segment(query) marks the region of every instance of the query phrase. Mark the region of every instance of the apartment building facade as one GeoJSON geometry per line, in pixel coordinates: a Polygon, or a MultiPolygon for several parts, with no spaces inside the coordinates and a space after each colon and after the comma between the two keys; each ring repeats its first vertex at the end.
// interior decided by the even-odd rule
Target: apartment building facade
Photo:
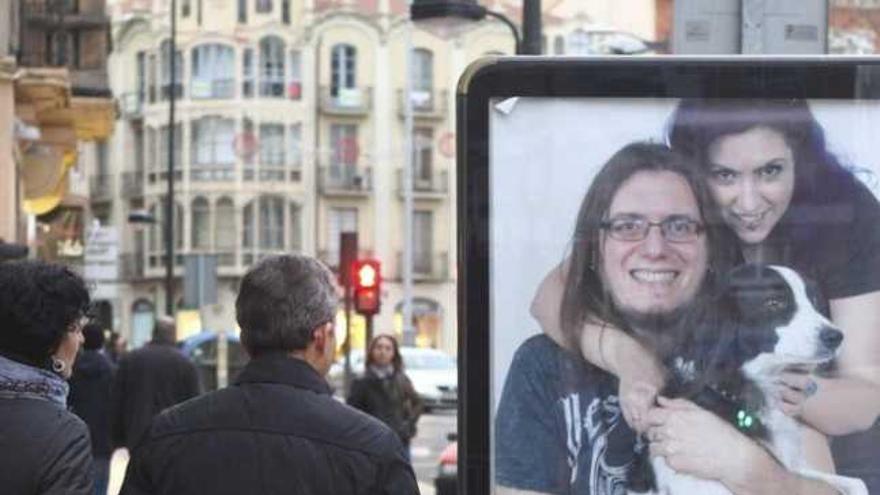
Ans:
{"type": "MultiPolygon", "coordinates": [[[[259,258],[276,253],[299,252],[315,255],[338,271],[341,232],[357,232],[360,256],[380,259],[384,279],[382,309],[375,321],[375,332],[402,332],[404,220],[403,170],[405,166],[406,50],[411,45],[412,158],[413,174],[413,323],[416,344],[456,352],[455,90],[458,78],[469,63],[486,54],[513,54],[514,42],[505,25],[486,21],[447,38],[409,25],[406,1],[399,0],[292,0],[177,1],[176,83],[170,78],[170,2],[162,0],[117,2],[112,12],[114,50],[110,62],[110,80],[121,110],[110,152],[110,190],[98,200],[106,209],[102,221],[120,231],[120,277],[114,300],[114,324],[135,346],[147,340],[153,316],[165,307],[163,217],[169,153],[173,153],[175,188],[174,228],[176,285],[173,300],[178,308],[183,302],[183,274],[187,257],[203,254],[217,259],[217,302],[200,308],[202,328],[234,329],[234,298],[240,278],[259,258]],[[159,221],[145,228],[127,223],[128,213],[144,210],[159,221]],[[175,94],[174,150],[168,151],[168,107],[171,94],[175,94]]],[[[546,12],[547,35],[571,38],[576,47],[581,32],[599,24],[601,12],[585,11],[562,1],[546,12]]],[[[649,10],[638,23],[640,36],[651,37],[654,18],[649,10]]],[[[353,318],[352,343],[362,346],[363,320],[353,318]]],[[[495,8],[517,16],[511,4],[498,2],[495,8]]]]}

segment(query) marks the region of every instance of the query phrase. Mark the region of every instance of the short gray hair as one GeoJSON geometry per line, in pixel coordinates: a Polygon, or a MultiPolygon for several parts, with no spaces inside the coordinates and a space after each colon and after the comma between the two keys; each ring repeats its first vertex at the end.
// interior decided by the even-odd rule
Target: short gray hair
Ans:
{"type": "Polygon", "coordinates": [[[289,351],[305,349],[311,343],[313,330],[323,324],[334,320],[338,305],[338,298],[332,273],[319,261],[311,257],[302,255],[281,255],[264,259],[251,269],[243,278],[236,302],[236,315],[241,331],[241,342],[251,355],[255,356],[270,351],[289,351]]]}

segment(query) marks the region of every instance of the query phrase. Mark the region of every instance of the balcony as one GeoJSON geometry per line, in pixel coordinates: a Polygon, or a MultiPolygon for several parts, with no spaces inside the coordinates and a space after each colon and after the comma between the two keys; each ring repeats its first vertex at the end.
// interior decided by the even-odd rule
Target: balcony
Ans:
{"type": "Polygon", "coordinates": [[[120,255],[119,264],[119,272],[121,280],[126,281],[136,281],[144,278],[144,253],[124,253],[120,255]]]}
{"type": "MultiPolygon", "coordinates": [[[[449,279],[449,257],[448,252],[431,252],[423,253],[413,252],[413,280],[416,282],[441,282],[449,279]]],[[[398,278],[403,280],[403,253],[398,251],[397,256],[398,278]]]]}
{"type": "Polygon", "coordinates": [[[230,99],[234,97],[235,89],[235,79],[222,79],[210,80],[202,79],[191,81],[190,92],[191,99],[230,99]]]}
{"type": "MultiPolygon", "coordinates": [[[[414,118],[439,119],[446,118],[448,106],[448,91],[444,89],[442,90],[412,90],[410,99],[412,103],[413,111],[414,118]]],[[[402,89],[397,91],[398,111],[399,118],[405,118],[406,112],[406,92],[402,89]]]]}
{"type": "MultiPolygon", "coordinates": [[[[413,174],[413,197],[417,199],[441,199],[446,197],[449,192],[449,182],[448,171],[433,171],[427,177],[419,174],[413,174]]],[[[403,169],[397,171],[398,194],[400,199],[404,199],[404,192],[403,169]]]]}
{"type": "Polygon", "coordinates": [[[106,174],[98,174],[90,177],[89,186],[89,197],[93,203],[102,202],[110,202],[113,198],[113,179],[112,175],[106,174]]]}
{"type": "Polygon", "coordinates": [[[334,91],[329,87],[323,85],[320,89],[320,108],[323,113],[330,115],[359,116],[364,116],[368,114],[371,109],[372,103],[372,87],[338,88],[334,91]]]}
{"type": "Polygon", "coordinates": [[[319,186],[321,193],[326,195],[359,197],[369,195],[372,191],[372,171],[371,167],[360,167],[352,165],[332,165],[328,166],[320,167],[319,174],[319,186]]]}
{"type": "Polygon", "coordinates": [[[117,102],[120,114],[123,118],[131,120],[139,120],[143,119],[144,93],[140,92],[132,92],[128,93],[125,93],[118,97],[118,101],[117,102]]]}
{"type": "Polygon", "coordinates": [[[190,180],[194,182],[204,182],[208,181],[217,182],[230,182],[236,180],[236,171],[234,167],[234,163],[226,164],[218,164],[202,165],[193,163],[189,168],[189,172],[190,180]]]}
{"type": "Polygon", "coordinates": [[[53,0],[26,0],[23,6],[23,16],[26,22],[31,25],[57,28],[59,24],[67,28],[110,28],[110,18],[100,8],[87,11],[81,11],[76,8],[76,2],[69,0],[65,1],[53,0]]]}
{"type": "Polygon", "coordinates": [[[128,171],[122,173],[122,197],[129,199],[139,199],[144,197],[145,175],[142,171],[128,171]]]}
{"type": "MultiPolygon", "coordinates": [[[[164,185],[167,180],[168,175],[167,170],[163,169],[160,171],[152,171],[148,172],[147,176],[149,184],[161,183],[164,185]]],[[[174,169],[173,176],[174,180],[178,182],[182,180],[182,173],[179,166],[174,169]]],[[[175,163],[180,163],[180,161],[176,159],[175,163]]]]}
{"type": "Polygon", "coordinates": [[[297,164],[292,164],[288,166],[280,165],[261,165],[257,166],[245,163],[243,173],[243,180],[247,182],[252,182],[256,181],[263,182],[300,182],[302,178],[302,168],[297,164]]]}

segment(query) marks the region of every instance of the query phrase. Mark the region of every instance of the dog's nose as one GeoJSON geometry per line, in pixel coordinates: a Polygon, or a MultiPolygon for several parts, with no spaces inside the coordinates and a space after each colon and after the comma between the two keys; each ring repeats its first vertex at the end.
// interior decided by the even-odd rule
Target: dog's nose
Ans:
{"type": "Polygon", "coordinates": [[[828,327],[824,327],[821,331],[819,336],[822,343],[827,349],[832,350],[836,349],[839,346],[843,339],[843,335],[842,332],[836,329],[828,327]]]}

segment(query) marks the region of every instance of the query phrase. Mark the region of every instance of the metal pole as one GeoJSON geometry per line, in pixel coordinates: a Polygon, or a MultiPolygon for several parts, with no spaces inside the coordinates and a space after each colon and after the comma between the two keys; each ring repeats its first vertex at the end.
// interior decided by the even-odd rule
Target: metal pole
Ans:
{"type": "Polygon", "coordinates": [[[402,315],[403,345],[412,346],[415,340],[414,331],[412,327],[412,301],[413,279],[412,267],[413,261],[413,195],[412,186],[413,164],[413,107],[412,103],[413,55],[413,41],[412,37],[413,25],[411,19],[406,29],[405,46],[405,62],[406,72],[404,92],[405,96],[404,149],[404,164],[402,177],[403,183],[404,207],[404,224],[403,228],[404,242],[402,259],[403,271],[403,300],[402,315]]]}
{"type": "Polygon", "coordinates": [[[168,129],[168,156],[166,210],[164,225],[165,229],[166,267],[165,286],[166,300],[166,315],[173,316],[174,280],[174,227],[175,223],[174,212],[174,156],[175,132],[176,68],[176,0],[171,0],[170,7],[170,39],[169,72],[170,79],[168,129]]]}
{"type": "Polygon", "coordinates": [[[542,40],[541,27],[542,21],[541,4],[540,0],[524,0],[522,12],[523,32],[522,47],[521,54],[532,55],[540,55],[542,51],[542,40]]]}

